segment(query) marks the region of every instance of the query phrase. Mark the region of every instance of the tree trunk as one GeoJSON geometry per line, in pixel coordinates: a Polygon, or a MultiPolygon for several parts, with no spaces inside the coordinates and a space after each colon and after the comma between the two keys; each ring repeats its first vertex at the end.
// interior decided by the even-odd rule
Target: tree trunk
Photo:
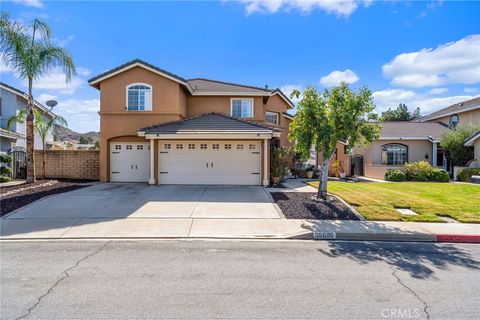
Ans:
{"type": "Polygon", "coordinates": [[[317,196],[318,199],[327,200],[327,190],[328,172],[330,160],[330,156],[322,161],[321,168],[321,176],[319,182],[319,186],[317,196]]]}
{"type": "Polygon", "coordinates": [[[27,176],[26,183],[32,183],[36,181],[35,169],[34,148],[34,102],[32,92],[32,79],[29,79],[29,94],[27,104],[27,111],[28,109],[26,120],[26,145],[27,167],[27,176]]]}
{"type": "Polygon", "coordinates": [[[44,180],[46,177],[46,156],[45,143],[43,144],[42,159],[42,172],[43,170],[42,174],[44,180]]]}

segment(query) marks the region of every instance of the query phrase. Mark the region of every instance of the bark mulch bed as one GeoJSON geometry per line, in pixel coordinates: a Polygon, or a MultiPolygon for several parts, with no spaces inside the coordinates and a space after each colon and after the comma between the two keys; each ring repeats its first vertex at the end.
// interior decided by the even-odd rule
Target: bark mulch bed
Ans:
{"type": "Polygon", "coordinates": [[[337,199],[334,199],[328,203],[318,202],[311,199],[316,193],[305,193],[289,192],[285,193],[281,192],[272,192],[271,195],[275,202],[280,208],[287,219],[305,219],[328,220],[360,220],[350,209],[337,199]]]}
{"type": "Polygon", "coordinates": [[[47,180],[39,180],[34,183],[4,187],[0,187],[0,216],[2,216],[17,209],[29,204],[39,199],[55,194],[67,192],[89,186],[86,184],[80,184],[79,182],[69,181],[47,180]]]}

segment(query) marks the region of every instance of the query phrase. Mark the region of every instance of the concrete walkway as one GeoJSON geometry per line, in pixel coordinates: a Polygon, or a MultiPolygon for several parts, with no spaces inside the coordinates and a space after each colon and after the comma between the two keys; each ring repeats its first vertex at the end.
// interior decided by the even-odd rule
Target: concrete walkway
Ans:
{"type": "Polygon", "coordinates": [[[480,243],[480,224],[462,224],[395,222],[352,221],[328,220],[323,221],[315,220],[277,219],[154,219],[148,218],[104,219],[87,218],[83,219],[1,219],[1,239],[87,239],[110,238],[211,238],[234,239],[314,239],[314,235],[317,239],[340,240],[423,241],[465,242],[480,243]]]}

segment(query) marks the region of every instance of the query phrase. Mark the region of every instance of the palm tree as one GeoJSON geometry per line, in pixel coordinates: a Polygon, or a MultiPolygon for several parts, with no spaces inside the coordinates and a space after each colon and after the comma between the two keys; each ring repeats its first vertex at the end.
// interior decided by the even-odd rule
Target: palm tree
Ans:
{"type": "MultiPolygon", "coordinates": [[[[41,138],[42,142],[42,177],[45,178],[46,174],[45,170],[46,164],[46,140],[49,132],[51,132],[55,124],[61,125],[67,127],[67,122],[63,117],[56,115],[52,117],[46,117],[39,110],[35,108],[34,111],[34,126],[35,130],[41,138]]],[[[7,127],[8,131],[15,123],[24,123],[27,115],[27,109],[23,109],[15,115],[9,118],[7,122],[7,127]]]]}
{"type": "Polygon", "coordinates": [[[27,183],[36,182],[34,159],[34,122],[35,116],[34,112],[33,81],[37,79],[45,76],[56,68],[61,68],[65,75],[67,84],[76,73],[75,67],[72,59],[69,53],[63,48],[53,46],[51,30],[47,24],[37,19],[36,19],[29,25],[23,25],[10,19],[10,16],[6,13],[2,12],[0,18],[0,50],[3,52],[4,62],[6,66],[11,68],[20,79],[26,79],[28,82],[28,97],[26,111],[27,177],[27,183]]]}

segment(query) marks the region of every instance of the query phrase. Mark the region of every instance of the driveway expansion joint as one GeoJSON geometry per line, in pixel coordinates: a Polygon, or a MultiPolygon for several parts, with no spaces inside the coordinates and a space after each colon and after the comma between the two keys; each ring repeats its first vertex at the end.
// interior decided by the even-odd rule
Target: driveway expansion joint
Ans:
{"type": "Polygon", "coordinates": [[[61,272],[65,274],[59,279],[51,286],[48,289],[46,293],[45,293],[36,299],[38,300],[34,303],[34,305],[29,308],[28,308],[27,312],[19,317],[18,317],[14,320],[18,320],[23,319],[29,316],[33,311],[41,302],[44,298],[51,294],[54,289],[64,280],[70,277],[70,275],[68,272],[79,266],[80,263],[97,254],[103,250],[106,246],[110,244],[111,241],[108,241],[102,246],[98,249],[91,253],[81,258],[72,266],[61,272]]]}
{"type": "Polygon", "coordinates": [[[426,316],[426,319],[428,320],[430,319],[430,315],[428,311],[429,306],[415,291],[404,283],[396,273],[398,271],[392,266],[391,265],[392,272],[392,276],[395,277],[398,283],[405,288],[411,293],[424,305],[424,309],[423,310],[426,316]]]}

